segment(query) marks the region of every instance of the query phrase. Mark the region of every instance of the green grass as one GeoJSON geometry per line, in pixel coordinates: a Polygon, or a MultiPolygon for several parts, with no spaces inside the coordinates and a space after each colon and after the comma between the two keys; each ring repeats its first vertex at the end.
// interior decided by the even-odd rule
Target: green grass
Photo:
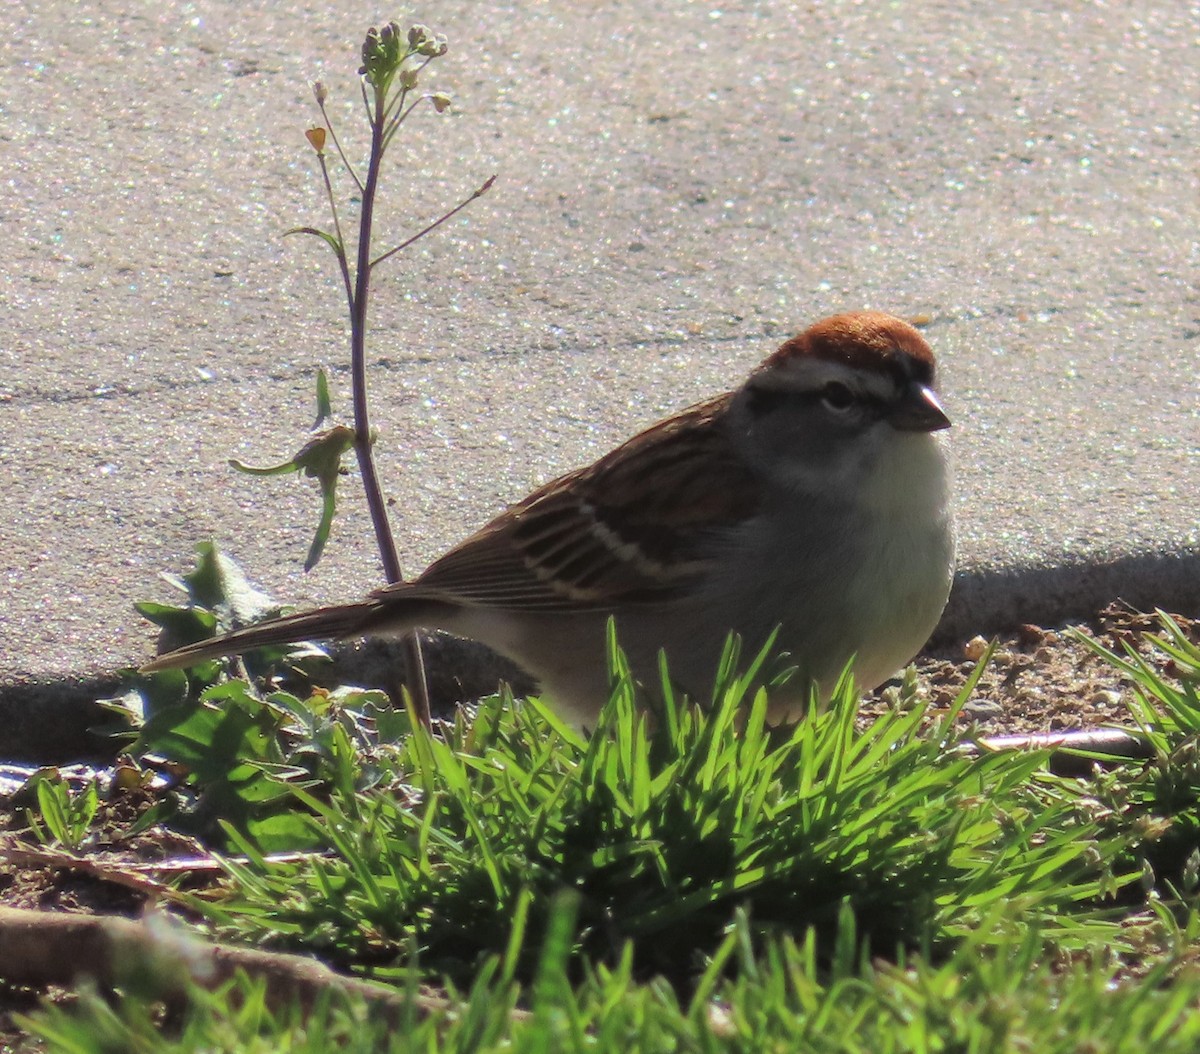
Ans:
{"type": "Polygon", "coordinates": [[[1064,960],[1046,955],[1044,938],[1034,928],[982,945],[967,939],[940,963],[915,955],[898,962],[869,961],[857,953],[851,915],[845,913],[833,960],[821,953],[811,932],[802,942],[778,937],[756,951],[744,920],[736,920],[691,998],[683,1000],[669,984],[636,982],[628,953],[608,967],[593,967],[580,983],[567,981],[573,913],[560,904],[530,987],[522,990],[494,960],[450,1012],[387,1018],[333,993],[309,1012],[268,1010],[260,987],[246,981],[214,993],[198,992],[180,1020],[164,1033],[156,1007],[132,996],[114,1004],[92,994],[70,1012],[52,1010],[32,1024],[52,1050],[84,1052],[306,1051],[392,1051],[489,1052],[656,1051],[973,1052],[1071,1054],[1194,1052],[1200,1042],[1200,973],[1180,970],[1169,957],[1137,980],[1124,979],[1113,957],[1098,951],[1064,960]]]}
{"type": "Polygon", "coordinates": [[[766,690],[755,688],[761,655],[742,672],[732,651],[708,713],[676,699],[647,714],[614,646],[615,695],[590,737],[578,735],[538,702],[496,698],[431,735],[358,692],[300,700],[233,682],[211,689],[148,723],[143,742],[189,760],[193,771],[169,814],[220,831],[250,862],[230,865],[220,895],[190,901],[224,940],[316,953],[340,968],[404,986],[426,981],[448,988],[455,1010],[394,1020],[336,995],[311,1010],[269,1010],[254,983],[197,997],[165,1033],[153,1000],[130,992],[115,1004],[91,996],[69,1011],[45,1011],[29,1024],[55,1050],[577,1050],[1054,1051],[1195,1050],[1200,1045],[1196,825],[1199,652],[1166,622],[1157,646],[1171,676],[1149,661],[1113,656],[1135,680],[1133,706],[1157,757],[1083,779],[1055,776],[1040,752],[973,755],[960,750],[954,727],[959,706],[935,715],[910,697],[863,729],[856,727],[857,694],[847,680],[829,705],[783,731],[764,726],[766,690]],[[270,863],[261,852],[287,843],[322,851],[301,861],[270,863]]]}
{"type": "Polygon", "coordinates": [[[1025,915],[1073,940],[1073,931],[1105,929],[1104,895],[1134,877],[1119,837],[1098,842],[1099,824],[1088,817],[1082,785],[1049,777],[1039,754],[971,757],[947,748],[954,711],[928,726],[923,706],[898,707],[862,732],[855,731],[856,694],[847,680],[827,710],[815,711],[784,734],[764,726],[765,691],[746,698],[749,676],[729,678],[711,714],[670,700],[654,720],[636,707],[634,687],[626,674],[590,738],[573,733],[536,701],[490,700],[471,723],[461,719],[439,736],[416,730],[391,760],[392,777],[405,791],[359,790],[357,774],[347,771],[320,796],[297,786],[294,797],[308,809],[308,841],[331,858],[240,871],[229,901],[205,908],[232,938],[314,948],[342,963],[387,962],[415,939],[429,968],[465,981],[485,959],[509,946],[513,917],[523,913],[536,947],[555,895],[569,889],[580,899],[576,956],[602,959],[632,940],[639,977],[659,973],[682,985],[719,943],[738,906],[748,910],[756,933],[832,933],[845,903],[852,907],[860,934],[876,952],[938,944],[978,927],[998,903],[1021,903],[1025,915]]]}

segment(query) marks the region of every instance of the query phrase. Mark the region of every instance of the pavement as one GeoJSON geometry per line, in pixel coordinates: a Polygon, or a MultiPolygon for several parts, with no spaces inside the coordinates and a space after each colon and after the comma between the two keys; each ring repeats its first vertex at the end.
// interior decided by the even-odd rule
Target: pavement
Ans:
{"type": "MultiPolygon", "coordinates": [[[[375,287],[369,360],[382,471],[405,569],[414,571],[535,485],[592,458],[657,417],[733,384],[786,336],[827,313],[868,307],[926,319],[954,429],[961,571],[942,632],[951,635],[1085,614],[1115,598],[1196,613],[1200,602],[1200,11],[1194,3],[1031,6],[1018,0],[895,3],[441,2],[412,13],[451,41],[427,83],[456,97],[451,113],[416,115],[396,146],[380,209],[379,247],[400,239],[496,172],[494,191],[389,265],[375,287]]],[[[85,702],[154,649],[154,632],[132,612],[136,599],[173,600],[159,573],[187,570],[195,542],[214,537],[268,593],[296,605],[350,599],[382,581],[364,509],[350,477],[328,556],[309,576],[301,568],[319,507],[308,483],[234,475],[226,458],[266,464],[293,452],[311,423],[316,365],[332,369],[336,399],[348,411],[344,311],[332,257],[315,239],[281,237],[290,226],[327,223],[323,194],[303,132],[315,119],[309,82],[321,77],[352,153],[364,142],[356,106],[357,47],[373,13],[346,1],[250,5],[222,1],[11,0],[0,8],[0,319],[0,636],[0,756],[75,749],[85,702]]]]}

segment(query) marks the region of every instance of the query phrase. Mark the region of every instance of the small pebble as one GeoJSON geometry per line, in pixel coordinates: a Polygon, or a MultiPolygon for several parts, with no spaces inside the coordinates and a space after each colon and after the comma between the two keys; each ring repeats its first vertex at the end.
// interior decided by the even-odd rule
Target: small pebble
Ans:
{"type": "Polygon", "coordinates": [[[963,646],[963,654],[966,659],[972,662],[977,662],[983,655],[986,651],[988,644],[987,640],[983,637],[977,635],[966,642],[963,646]]]}
{"type": "Polygon", "coordinates": [[[974,717],[989,717],[998,716],[1004,713],[1004,707],[1000,704],[992,701],[981,699],[971,699],[964,704],[963,711],[974,717]]]}
{"type": "Polygon", "coordinates": [[[1118,706],[1121,702],[1122,697],[1118,691],[1110,689],[1103,689],[1098,691],[1092,696],[1091,701],[1092,705],[1109,706],[1118,706]]]}
{"type": "Polygon", "coordinates": [[[1026,646],[1036,644],[1042,641],[1045,635],[1045,631],[1040,627],[1034,624],[1026,623],[1017,627],[1016,636],[1019,643],[1026,646]]]}

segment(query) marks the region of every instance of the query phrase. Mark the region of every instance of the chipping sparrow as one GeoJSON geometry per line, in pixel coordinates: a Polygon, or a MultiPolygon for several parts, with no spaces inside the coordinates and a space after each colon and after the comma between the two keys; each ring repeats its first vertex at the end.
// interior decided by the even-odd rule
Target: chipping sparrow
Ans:
{"type": "Polygon", "coordinates": [[[605,623],[611,614],[634,672],[645,684],[657,684],[657,652],[665,648],[672,678],[696,699],[707,698],[725,637],[735,630],[753,655],[778,626],[777,649],[788,652],[801,673],[772,699],[771,718],[794,716],[807,701],[811,681],[825,696],[852,655],[859,684],[872,687],[891,676],[917,652],[932,631],[947,600],[953,565],[947,462],[936,432],[950,425],[934,394],[934,356],[917,330],[891,315],[865,312],[830,317],[783,344],[736,389],[662,420],[594,463],[545,485],[440,558],[417,579],[376,590],[365,601],[302,612],[179,649],[146,664],[146,671],[174,667],[267,644],[434,628],[480,641],[529,670],[568,719],[590,724],[609,694],[604,661],[605,623]]]}

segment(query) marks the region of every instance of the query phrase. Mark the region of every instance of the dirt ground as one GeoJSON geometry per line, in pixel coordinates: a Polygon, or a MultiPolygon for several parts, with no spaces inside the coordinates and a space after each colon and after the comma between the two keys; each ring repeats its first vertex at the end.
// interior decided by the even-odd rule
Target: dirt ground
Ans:
{"type": "MultiPolygon", "coordinates": [[[[1124,675],[1078,640],[1074,633],[1084,633],[1121,655],[1124,643],[1136,648],[1141,655],[1154,658],[1156,667],[1166,668],[1167,660],[1144,643],[1145,633],[1162,634],[1158,617],[1114,603],[1092,618],[1050,628],[1027,624],[998,637],[997,650],[964,711],[963,720],[973,721],[984,735],[1052,733],[1133,724],[1123,699],[1130,687],[1124,675]]],[[[948,705],[957,695],[989,641],[979,637],[924,652],[916,661],[919,681],[936,705],[948,705]]],[[[1176,614],[1172,616],[1193,643],[1200,643],[1200,619],[1176,614]]],[[[866,714],[884,704],[885,688],[863,703],[866,714]]]]}

